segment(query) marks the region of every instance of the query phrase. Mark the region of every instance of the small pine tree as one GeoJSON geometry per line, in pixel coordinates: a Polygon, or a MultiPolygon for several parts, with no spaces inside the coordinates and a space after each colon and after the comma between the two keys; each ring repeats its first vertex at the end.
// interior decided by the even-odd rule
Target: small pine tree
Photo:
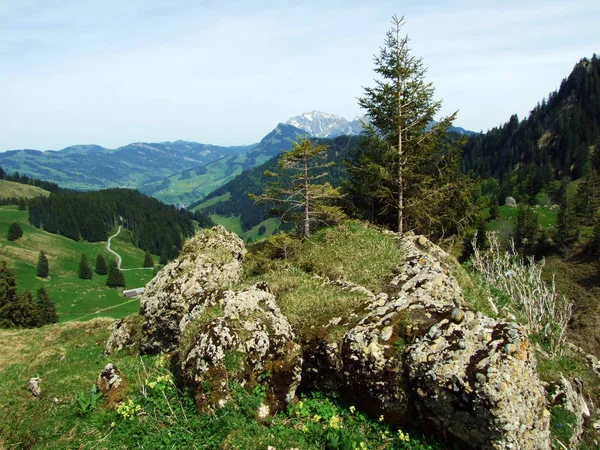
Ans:
{"type": "Polygon", "coordinates": [[[81,257],[79,265],[79,271],[78,269],[79,278],[84,279],[92,279],[93,274],[90,267],[85,254],[82,254],[81,257]]]}
{"type": "Polygon", "coordinates": [[[106,285],[110,287],[125,287],[125,281],[123,273],[119,269],[116,261],[112,260],[110,263],[108,269],[108,275],[106,285]]]}
{"type": "Polygon", "coordinates": [[[41,278],[47,278],[49,273],[49,267],[47,258],[44,252],[40,251],[38,258],[37,267],[37,276],[41,278]]]}
{"type": "Polygon", "coordinates": [[[496,196],[494,196],[491,203],[489,211],[489,218],[490,220],[494,220],[498,218],[499,214],[499,204],[496,196]]]}
{"type": "Polygon", "coordinates": [[[14,241],[22,237],[23,233],[22,229],[19,223],[15,222],[13,222],[9,227],[7,234],[7,239],[10,241],[14,241]]]}
{"type": "Polygon", "coordinates": [[[150,252],[148,251],[146,251],[144,257],[143,267],[147,267],[148,268],[154,267],[154,261],[152,256],[150,252]]]}
{"type": "Polygon", "coordinates": [[[101,254],[98,254],[96,260],[96,265],[95,270],[98,275],[106,275],[108,270],[107,267],[106,262],[104,258],[101,254]]]}
{"type": "Polygon", "coordinates": [[[18,200],[18,210],[26,210],[27,208],[27,202],[25,198],[21,197],[18,200]]]}
{"type": "Polygon", "coordinates": [[[48,324],[57,323],[58,321],[58,314],[54,302],[51,301],[44,287],[40,287],[36,294],[36,303],[38,311],[38,315],[39,321],[38,325],[40,326],[48,324]]]}

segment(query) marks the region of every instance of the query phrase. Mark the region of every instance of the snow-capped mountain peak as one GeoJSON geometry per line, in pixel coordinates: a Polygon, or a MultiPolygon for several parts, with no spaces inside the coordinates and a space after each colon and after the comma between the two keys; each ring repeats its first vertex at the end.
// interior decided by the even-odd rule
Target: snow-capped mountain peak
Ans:
{"type": "Polygon", "coordinates": [[[292,125],[314,136],[323,138],[334,137],[342,135],[348,135],[359,134],[362,130],[362,123],[356,119],[351,122],[344,118],[331,114],[313,110],[312,112],[305,112],[298,116],[293,117],[288,120],[286,124],[292,125]]]}

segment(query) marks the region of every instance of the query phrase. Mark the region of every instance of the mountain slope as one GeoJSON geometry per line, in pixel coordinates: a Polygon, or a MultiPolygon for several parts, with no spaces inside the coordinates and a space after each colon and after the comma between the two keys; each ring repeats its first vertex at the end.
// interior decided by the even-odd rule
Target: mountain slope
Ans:
{"type": "Polygon", "coordinates": [[[14,182],[0,179],[0,198],[28,198],[28,199],[40,196],[47,196],[51,193],[37,186],[26,185],[14,182]]]}
{"type": "Polygon", "coordinates": [[[144,193],[152,196],[166,203],[181,204],[187,205],[202,198],[214,190],[218,188],[246,170],[262,164],[285,149],[291,148],[291,144],[298,136],[306,134],[301,130],[291,125],[280,124],[247,153],[224,156],[212,162],[190,169],[155,182],[142,185],[139,190],[144,193]]]}
{"type": "Polygon", "coordinates": [[[38,178],[58,183],[63,187],[85,190],[112,187],[137,187],[145,183],[158,180],[176,173],[215,161],[226,156],[241,155],[252,149],[255,145],[232,147],[223,147],[184,141],[157,143],[134,143],[115,149],[108,149],[95,145],[81,145],[68,147],[59,151],[11,150],[0,154],[0,164],[8,173],[17,171],[38,178]]]}
{"type": "Polygon", "coordinates": [[[590,166],[594,149],[600,148],[600,60],[595,56],[591,59],[582,59],[567,78],[563,80],[559,89],[552,93],[532,110],[528,118],[520,121],[515,114],[501,127],[494,128],[486,133],[471,136],[464,149],[462,167],[464,171],[472,171],[482,178],[492,177],[500,180],[501,186],[500,198],[510,195],[519,200],[527,201],[555,180],[566,179],[576,180],[584,175],[590,166]]]}

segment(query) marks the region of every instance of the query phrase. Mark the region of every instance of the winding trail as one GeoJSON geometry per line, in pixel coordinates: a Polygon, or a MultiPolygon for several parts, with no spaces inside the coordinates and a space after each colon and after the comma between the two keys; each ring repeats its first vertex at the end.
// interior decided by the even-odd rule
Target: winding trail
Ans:
{"type": "Polygon", "coordinates": [[[121,268],[122,260],[121,256],[115,251],[111,249],[110,244],[111,246],[111,240],[115,237],[119,235],[122,227],[119,225],[117,232],[113,235],[108,238],[106,246],[107,250],[111,253],[116,256],[118,265],[118,269],[122,271],[139,270],[154,270],[154,267],[141,267],[137,268],[123,269],[121,268]]]}

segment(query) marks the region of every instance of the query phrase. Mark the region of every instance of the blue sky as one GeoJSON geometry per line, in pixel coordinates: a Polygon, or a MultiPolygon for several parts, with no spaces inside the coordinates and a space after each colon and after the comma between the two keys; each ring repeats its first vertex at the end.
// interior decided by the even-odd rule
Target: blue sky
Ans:
{"type": "Polygon", "coordinates": [[[460,2],[338,1],[94,0],[0,0],[0,151],[19,148],[57,149],[74,144],[98,144],[111,148],[137,141],[153,142],[182,139],[224,145],[256,143],[279,122],[314,109],[351,118],[361,112],[355,100],[374,78],[372,58],[383,42],[392,14],[404,15],[414,55],[421,56],[429,69],[427,78],[436,86],[436,97],[443,99],[443,115],[460,110],[455,124],[478,132],[502,124],[515,112],[523,119],[539,100],[558,87],[579,59],[600,52],[600,1],[464,1],[460,2]]]}

